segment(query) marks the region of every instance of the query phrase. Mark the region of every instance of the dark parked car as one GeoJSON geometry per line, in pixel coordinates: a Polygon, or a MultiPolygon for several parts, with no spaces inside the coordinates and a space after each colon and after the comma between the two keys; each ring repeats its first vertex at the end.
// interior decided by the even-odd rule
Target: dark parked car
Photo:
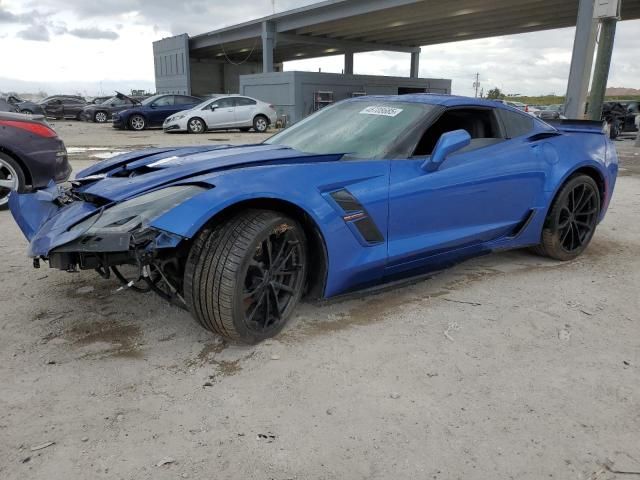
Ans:
{"type": "Polygon", "coordinates": [[[52,97],[48,97],[41,101],[40,104],[44,110],[46,116],[58,119],[71,118],[80,119],[80,115],[83,109],[87,104],[85,100],[80,97],[68,96],[54,96],[52,97]]]}
{"type": "Polygon", "coordinates": [[[53,179],[57,182],[63,182],[68,178],[71,172],[71,167],[68,161],[65,145],[55,132],[46,122],[43,116],[28,116],[18,113],[0,113],[0,209],[6,208],[10,191],[24,192],[44,187],[53,179]]]}
{"type": "Polygon", "coordinates": [[[14,95],[8,95],[5,100],[16,107],[20,113],[27,114],[31,115],[32,114],[44,115],[44,110],[40,104],[35,102],[25,100],[21,98],[14,95]]]}
{"type": "Polygon", "coordinates": [[[113,115],[113,127],[122,129],[143,130],[148,127],[161,126],[166,118],[180,111],[190,109],[203,101],[200,98],[191,96],[167,94],[160,94],[148,98],[132,108],[124,110],[113,115]]]}
{"type": "Polygon", "coordinates": [[[84,107],[81,113],[81,119],[87,121],[91,121],[99,123],[104,123],[111,119],[113,114],[124,110],[132,108],[141,103],[144,99],[144,97],[131,97],[118,92],[117,91],[115,96],[109,98],[100,104],[91,104],[84,107]]]}
{"type": "Polygon", "coordinates": [[[111,98],[111,96],[98,96],[100,97],[95,97],[88,103],[91,104],[97,105],[103,103],[111,98]]]}
{"type": "Polygon", "coordinates": [[[19,109],[14,105],[10,103],[4,99],[0,99],[0,112],[8,112],[19,113],[19,109]]]}

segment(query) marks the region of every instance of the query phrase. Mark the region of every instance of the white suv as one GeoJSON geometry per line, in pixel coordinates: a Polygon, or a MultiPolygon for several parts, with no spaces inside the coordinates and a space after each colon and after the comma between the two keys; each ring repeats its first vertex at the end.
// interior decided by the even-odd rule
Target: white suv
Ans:
{"type": "Polygon", "coordinates": [[[167,118],[163,124],[163,131],[168,132],[204,133],[209,130],[222,129],[239,129],[243,131],[248,131],[252,128],[256,131],[261,133],[266,132],[270,124],[275,124],[277,116],[274,106],[253,98],[237,95],[222,95],[208,99],[190,110],[182,111],[167,118]]]}

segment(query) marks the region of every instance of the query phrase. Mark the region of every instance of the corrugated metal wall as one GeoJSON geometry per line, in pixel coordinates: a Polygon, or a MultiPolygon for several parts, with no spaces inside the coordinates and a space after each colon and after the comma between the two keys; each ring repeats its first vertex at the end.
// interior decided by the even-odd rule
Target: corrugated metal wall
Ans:
{"type": "Polygon", "coordinates": [[[156,93],[170,93],[190,95],[191,93],[189,52],[189,38],[187,34],[183,34],[153,42],[153,46],[155,73],[156,93]]]}

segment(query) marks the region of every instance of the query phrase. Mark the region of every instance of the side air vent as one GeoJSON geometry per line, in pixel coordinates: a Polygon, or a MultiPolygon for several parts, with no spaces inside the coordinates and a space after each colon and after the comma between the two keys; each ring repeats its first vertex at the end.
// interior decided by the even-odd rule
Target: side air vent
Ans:
{"type": "Polygon", "coordinates": [[[334,201],[346,212],[351,212],[364,211],[363,207],[353,195],[349,191],[345,189],[341,189],[333,192],[330,194],[334,201]]]}
{"type": "Polygon", "coordinates": [[[346,189],[340,189],[329,194],[344,213],[343,219],[353,231],[355,226],[354,234],[359,234],[363,239],[365,244],[371,245],[380,243],[384,241],[384,237],[361,203],[346,189]]]}

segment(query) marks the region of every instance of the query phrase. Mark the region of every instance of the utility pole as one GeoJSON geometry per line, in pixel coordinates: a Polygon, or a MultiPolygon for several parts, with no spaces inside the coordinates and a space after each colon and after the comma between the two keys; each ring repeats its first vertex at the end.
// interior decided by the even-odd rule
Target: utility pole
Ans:
{"type": "Polygon", "coordinates": [[[599,121],[602,116],[602,108],[604,100],[609,72],[617,22],[617,18],[612,17],[610,18],[603,18],[600,23],[601,27],[593,78],[589,106],[589,119],[599,121]]]}
{"type": "Polygon", "coordinates": [[[473,86],[475,89],[475,96],[477,99],[478,95],[478,90],[480,86],[479,77],[479,73],[476,73],[476,78],[474,84],[473,82],[473,86]]]}

